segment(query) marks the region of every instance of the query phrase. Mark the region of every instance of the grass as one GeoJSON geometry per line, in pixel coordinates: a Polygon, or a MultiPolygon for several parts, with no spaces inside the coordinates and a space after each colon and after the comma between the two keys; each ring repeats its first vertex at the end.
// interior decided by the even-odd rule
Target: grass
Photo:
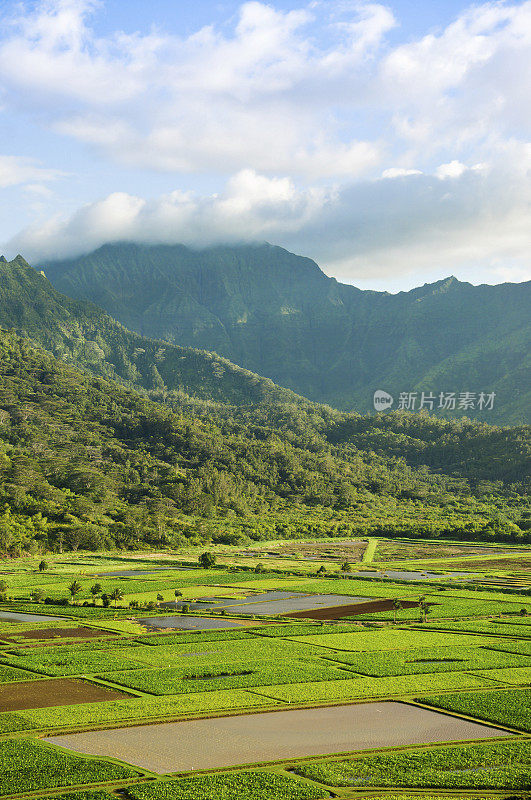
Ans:
{"type": "Polygon", "coordinates": [[[128,794],[135,800],[316,800],[323,797],[323,790],[311,784],[284,775],[271,772],[244,772],[215,775],[206,775],[167,781],[159,781],[145,785],[138,785],[128,788],[128,794]]]}
{"type": "Polygon", "coordinates": [[[410,695],[416,692],[436,690],[442,691],[463,688],[480,689],[485,687],[486,683],[482,678],[464,673],[443,673],[439,674],[415,675],[382,678],[356,678],[345,680],[310,683],[303,683],[255,688],[254,692],[287,703],[328,702],[355,699],[366,699],[374,697],[397,697],[403,695],[410,695]]]}
{"type": "Polygon", "coordinates": [[[447,647],[418,648],[403,650],[356,653],[348,652],[341,653],[335,652],[327,657],[348,665],[356,672],[366,675],[380,677],[422,673],[449,672],[478,669],[484,670],[491,669],[495,672],[498,667],[531,667],[531,659],[528,655],[508,653],[482,647],[447,647]]]}
{"type": "Polygon", "coordinates": [[[93,758],[86,758],[61,751],[43,743],[28,739],[0,740],[0,796],[52,788],[119,780],[137,777],[139,773],[131,768],[93,758]]]}
{"type": "Polygon", "coordinates": [[[452,636],[450,641],[445,633],[425,630],[421,631],[397,628],[386,628],[384,629],[342,634],[326,634],[319,636],[299,637],[298,641],[325,648],[350,651],[403,650],[420,647],[444,647],[451,643],[451,647],[462,646],[477,646],[481,644],[496,644],[496,640],[491,640],[486,637],[479,639],[475,636],[465,634],[452,636]]]}
{"type": "Polygon", "coordinates": [[[509,690],[505,690],[455,694],[431,695],[419,698],[421,702],[442,709],[452,711],[468,716],[531,732],[531,689],[509,690]]]}
{"type": "Polygon", "coordinates": [[[37,678],[38,676],[30,672],[28,672],[18,669],[2,665],[0,665],[0,684],[25,681],[37,678]]]}
{"type": "Polygon", "coordinates": [[[438,747],[422,750],[411,750],[364,756],[342,760],[320,762],[296,766],[296,772],[302,776],[334,787],[363,786],[463,789],[467,788],[488,789],[525,789],[531,787],[531,741],[500,742],[493,743],[438,747]]]}
{"type": "Polygon", "coordinates": [[[299,660],[272,662],[262,661],[238,661],[223,665],[206,664],[202,667],[187,667],[141,670],[105,673],[101,677],[106,680],[123,686],[158,695],[177,695],[203,691],[207,692],[225,689],[240,688],[308,681],[325,681],[350,678],[350,674],[324,662],[314,662],[299,660]]]}

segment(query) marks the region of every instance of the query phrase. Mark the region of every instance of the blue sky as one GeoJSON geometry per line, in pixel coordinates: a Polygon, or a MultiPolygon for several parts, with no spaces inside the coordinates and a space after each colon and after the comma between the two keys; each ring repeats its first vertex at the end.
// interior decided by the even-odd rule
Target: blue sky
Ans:
{"type": "Polygon", "coordinates": [[[106,241],[124,239],[152,242],[183,242],[197,247],[217,242],[270,241],[316,259],[326,273],[364,288],[401,290],[451,274],[474,283],[529,279],[531,256],[531,149],[529,87],[531,83],[531,2],[415,2],[368,3],[340,0],[222,2],[177,0],[47,0],[24,3],[0,1],[0,242],[8,258],[19,251],[34,263],[91,250],[106,241]]]}

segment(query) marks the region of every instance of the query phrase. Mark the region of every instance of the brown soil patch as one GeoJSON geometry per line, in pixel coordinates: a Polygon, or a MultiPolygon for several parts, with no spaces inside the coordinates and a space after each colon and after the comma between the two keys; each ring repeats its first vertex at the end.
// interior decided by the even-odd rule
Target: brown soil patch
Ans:
{"type": "Polygon", "coordinates": [[[353,561],[360,561],[367,547],[367,541],[359,540],[349,540],[340,542],[306,543],[284,545],[277,548],[267,555],[274,556],[290,556],[311,558],[327,560],[342,560],[349,559],[353,561]]]}
{"type": "Polygon", "coordinates": [[[76,752],[120,760],[161,774],[225,768],[266,761],[273,761],[362,750],[430,743],[508,737],[507,731],[402,703],[378,702],[299,710],[284,710],[272,713],[259,713],[141,726],[50,737],[43,740],[76,752]]]}
{"type": "MultiPolygon", "coordinates": [[[[40,629],[17,632],[16,639],[22,638],[32,640],[67,639],[80,638],[85,639],[109,636],[117,636],[114,632],[100,630],[87,627],[79,627],[77,628],[56,628],[40,629]]],[[[3,637],[12,643],[15,639],[8,637],[3,637]]]]}
{"type": "Polygon", "coordinates": [[[131,697],[125,693],[103,687],[80,680],[72,679],[46,679],[0,685],[0,712],[85,703],[100,702],[131,697]]]}
{"type": "MultiPolygon", "coordinates": [[[[385,599],[344,606],[331,607],[322,609],[294,612],[283,615],[292,618],[302,618],[322,620],[335,620],[340,618],[372,613],[393,610],[392,600],[385,599]]],[[[411,608],[419,605],[416,601],[405,601],[401,601],[402,608],[411,608]]]]}

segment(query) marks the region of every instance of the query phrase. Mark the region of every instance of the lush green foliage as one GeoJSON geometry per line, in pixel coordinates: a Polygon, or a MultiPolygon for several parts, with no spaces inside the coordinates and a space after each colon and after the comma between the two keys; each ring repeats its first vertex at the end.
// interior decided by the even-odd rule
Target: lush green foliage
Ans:
{"type": "Polygon", "coordinates": [[[462,714],[515,728],[531,731],[531,689],[507,690],[452,694],[423,697],[422,702],[462,714]]]}
{"type": "Polygon", "coordinates": [[[348,672],[343,672],[333,665],[308,661],[284,659],[281,663],[260,661],[232,661],[227,664],[209,662],[202,667],[175,667],[146,670],[135,670],[123,672],[106,672],[101,676],[106,680],[131,688],[159,695],[170,695],[187,694],[191,692],[211,691],[307,681],[321,681],[334,680],[351,677],[348,672]]]}
{"type": "Polygon", "coordinates": [[[134,786],[128,789],[128,794],[136,800],[244,800],[303,800],[322,799],[322,790],[310,784],[291,778],[286,775],[269,772],[250,772],[229,773],[220,775],[206,775],[134,786]]]}
{"type": "MultiPolygon", "coordinates": [[[[217,404],[160,391],[152,393],[159,403],[102,378],[92,379],[6,332],[0,333],[0,552],[15,554],[30,546],[56,549],[99,548],[115,544],[127,548],[208,540],[227,542],[319,535],[343,536],[379,534],[524,541],[528,536],[528,506],[521,482],[529,452],[528,429],[500,429],[469,422],[447,422],[404,413],[374,419],[342,414],[279,391],[251,396],[251,407],[217,404]],[[364,450],[345,428],[359,426],[366,440],[364,450]]],[[[44,333],[54,317],[54,335],[63,336],[65,321],[56,310],[66,299],[59,297],[36,299],[17,327],[68,360],[89,368],[90,360],[53,346],[44,333]]],[[[28,265],[11,265],[24,275],[11,278],[30,298],[34,289],[28,265]]],[[[107,364],[105,348],[94,333],[93,345],[107,364]]],[[[0,305],[15,312],[10,289],[0,305]]],[[[34,272],[32,280],[47,286],[45,279],[34,272]]],[[[80,353],[87,345],[81,330],[80,353]]],[[[217,398],[232,401],[229,391],[217,398]]],[[[195,395],[210,396],[198,387],[195,395]]],[[[75,318],[75,303],[67,312],[75,318]]],[[[127,335],[119,325],[116,334],[127,335]]]]}
{"type": "Polygon", "coordinates": [[[395,295],[361,290],[326,276],[313,261],[270,245],[224,246],[198,251],[181,246],[150,246],[120,243],[101,247],[93,253],[45,266],[53,283],[72,296],[96,302],[130,328],[167,341],[213,350],[304,395],[337,407],[371,409],[374,386],[384,387],[397,399],[399,391],[497,391],[497,399],[491,419],[529,422],[529,395],[521,380],[529,352],[529,284],[474,287],[451,278],[395,295]]]}
{"type": "Polygon", "coordinates": [[[0,664],[0,684],[5,683],[24,681],[30,680],[35,677],[32,673],[6,666],[0,664]]]}
{"type": "Polygon", "coordinates": [[[85,758],[60,751],[52,747],[30,739],[0,740],[0,795],[6,795],[50,788],[125,779],[139,775],[135,770],[93,758],[85,758]]]}
{"type": "Polygon", "coordinates": [[[306,777],[334,786],[384,786],[460,788],[528,788],[531,784],[531,741],[514,741],[460,746],[434,747],[423,751],[413,750],[369,756],[364,756],[352,759],[309,764],[297,767],[297,772],[306,777]]]}
{"type": "Polygon", "coordinates": [[[354,671],[366,675],[380,677],[421,673],[444,672],[453,672],[472,669],[481,670],[494,669],[500,667],[531,667],[531,656],[527,654],[511,654],[480,647],[476,648],[452,647],[450,642],[447,646],[394,651],[334,654],[331,658],[345,664],[349,664],[354,671]]]}

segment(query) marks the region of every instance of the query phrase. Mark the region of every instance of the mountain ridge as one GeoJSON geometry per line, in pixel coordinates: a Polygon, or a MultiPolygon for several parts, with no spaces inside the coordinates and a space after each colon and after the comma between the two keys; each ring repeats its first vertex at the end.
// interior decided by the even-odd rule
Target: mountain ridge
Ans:
{"type": "Polygon", "coordinates": [[[0,325],[28,338],[61,360],[99,375],[145,391],[176,392],[178,396],[195,397],[203,400],[236,404],[269,401],[303,402],[294,393],[277,386],[272,381],[240,368],[224,358],[197,348],[186,348],[147,338],[131,332],[93,303],[69,298],[56,290],[42,273],[31,267],[20,254],[10,262],[0,257],[0,325]]]}
{"type": "Polygon", "coordinates": [[[492,392],[498,397],[488,421],[515,424],[531,421],[531,393],[523,376],[530,363],[531,327],[528,320],[531,301],[531,283],[474,286],[451,276],[399,294],[360,289],[327,276],[314,261],[269,244],[212,247],[201,250],[178,245],[140,245],[132,243],[113,243],[78,258],[42,265],[52,283],[71,296],[95,302],[129,328],[145,335],[191,347],[213,351],[312,400],[346,410],[370,411],[375,389],[387,390],[396,400],[402,392],[492,392]]]}

